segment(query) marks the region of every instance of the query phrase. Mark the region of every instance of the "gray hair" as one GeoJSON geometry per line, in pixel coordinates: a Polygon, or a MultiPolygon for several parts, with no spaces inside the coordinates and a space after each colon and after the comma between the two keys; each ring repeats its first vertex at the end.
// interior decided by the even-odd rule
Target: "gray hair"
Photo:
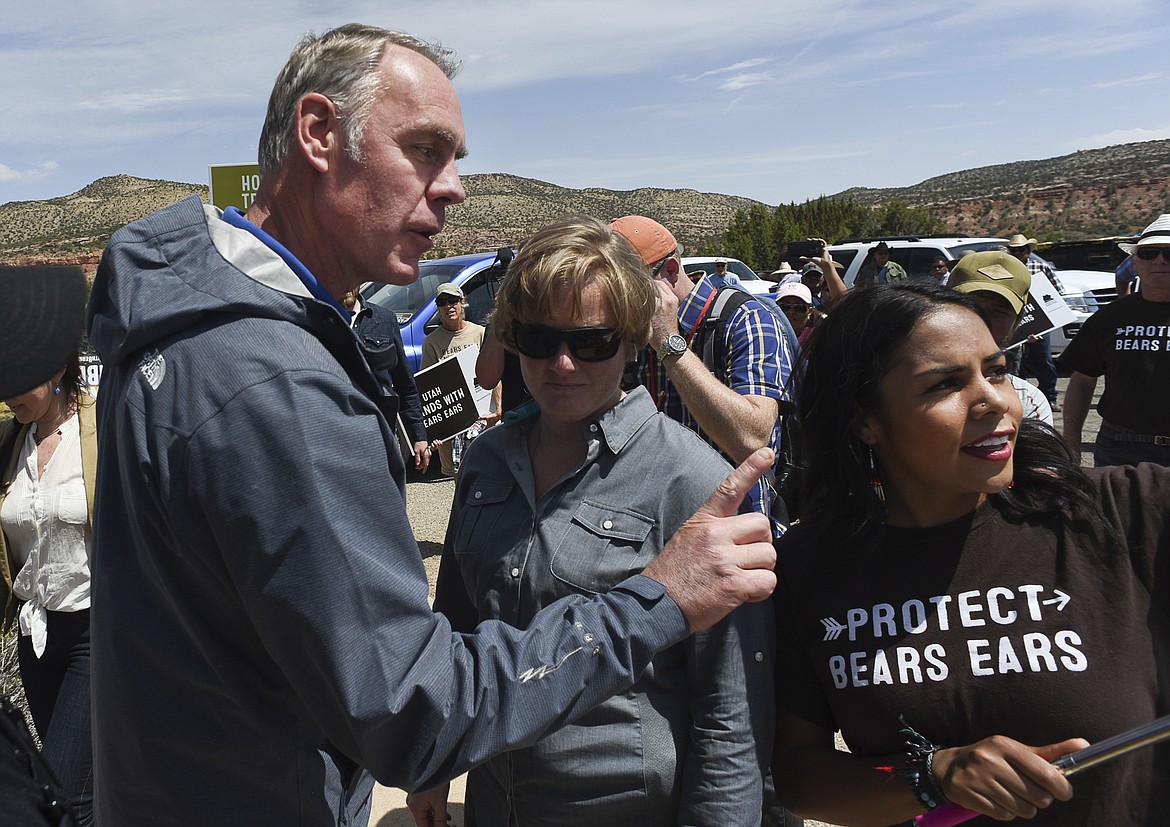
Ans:
{"type": "Polygon", "coordinates": [[[352,22],[319,35],[307,34],[294,49],[274,84],[260,138],[258,162],[261,176],[276,172],[288,157],[296,106],[304,95],[315,91],[327,97],[335,104],[344,128],[345,152],[353,160],[361,162],[360,142],[373,104],[382,91],[378,66],[387,45],[392,44],[417,52],[430,60],[450,79],[457,73],[460,64],[453,51],[401,32],[352,22]]]}

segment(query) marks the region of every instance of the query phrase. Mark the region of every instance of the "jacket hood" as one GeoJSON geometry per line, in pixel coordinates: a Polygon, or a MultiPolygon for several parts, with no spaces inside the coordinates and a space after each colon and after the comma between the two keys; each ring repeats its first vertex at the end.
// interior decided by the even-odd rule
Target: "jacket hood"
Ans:
{"type": "Polygon", "coordinates": [[[244,315],[287,320],[306,327],[306,304],[317,302],[281,257],[246,231],[224,222],[218,209],[203,204],[199,196],[194,196],[120,229],[113,235],[103,255],[91,293],[87,322],[90,338],[107,366],[119,364],[138,352],[188,328],[212,314],[244,315]],[[200,234],[212,243],[191,243],[200,234]]]}

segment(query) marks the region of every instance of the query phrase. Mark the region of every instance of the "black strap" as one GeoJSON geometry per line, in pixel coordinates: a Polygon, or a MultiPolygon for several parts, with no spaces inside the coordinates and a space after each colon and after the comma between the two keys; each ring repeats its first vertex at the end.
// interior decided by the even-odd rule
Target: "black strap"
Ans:
{"type": "MultiPolygon", "coordinates": [[[[779,401],[779,415],[782,429],[780,449],[776,467],[765,473],[764,479],[772,490],[772,516],[786,526],[800,513],[798,498],[803,465],[798,455],[799,441],[795,407],[787,397],[779,401]]],[[[708,369],[723,382],[724,378],[719,368],[726,338],[726,326],[736,310],[753,297],[744,291],[733,287],[725,286],[719,288],[707,311],[696,324],[696,334],[691,344],[708,369]]],[[[793,340],[788,325],[780,324],[780,329],[794,358],[799,351],[799,343],[793,340]]]]}
{"type": "Polygon", "coordinates": [[[692,347],[714,375],[719,375],[719,364],[722,360],[726,325],[732,314],[752,297],[747,292],[731,287],[719,287],[705,315],[700,318],[696,326],[696,334],[692,341],[692,347]]]}

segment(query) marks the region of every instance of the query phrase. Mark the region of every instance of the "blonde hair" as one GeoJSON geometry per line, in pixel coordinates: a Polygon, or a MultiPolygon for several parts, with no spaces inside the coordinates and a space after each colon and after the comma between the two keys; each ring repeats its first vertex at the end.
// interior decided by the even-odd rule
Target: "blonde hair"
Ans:
{"type": "Polygon", "coordinates": [[[502,344],[512,352],[517,352],[512,330],[513,322],[541,324],[554,317],[554,303],[566,288],[572,298],[572,319],[581,318],[581,293],[588,284],[597,283],[616,318],[616,325],[630,350],[629,358],[649,341],[651,319],[656,306],[657,294],[649,273],[640,257],[623,237],[598,220],[588,217],[571,217],[556,221],[539,230],[521,244],[497,296],[491,323],[502,344]]]}

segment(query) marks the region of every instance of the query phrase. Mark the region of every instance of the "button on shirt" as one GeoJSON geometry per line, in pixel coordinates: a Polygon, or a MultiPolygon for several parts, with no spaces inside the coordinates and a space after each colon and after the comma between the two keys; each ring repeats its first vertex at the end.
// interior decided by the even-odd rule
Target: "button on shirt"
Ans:
{"type": "MultiPolygon", "coordinates": [[[[774,642],[766,621],[772,616],[770,603],[744,605],[721,623],[659,654],[631,691],[617,696],[530,747],[500,756],[473,771],[467,785],[480,827],[521,823],[549,823],[548,814],[555,812],[557,825],[717,823],[742,824],[758,822],[761,798],[760,779],[770,753],[773,724],[771,690],[774,642]]],[[[643,568],[654,558],[674,531],[702,504],[730,469],[727,463],[692,433],[658,413],[644,388],[636,388],[612,409],[586,425],[587,453],[584,461],[536,502],[527,439],[533,419],[489,430],[468,448],[453,507],[434,606],[461,629],[493,617],[523,629],[540,608],[566,595],[602,593],[643,568]]]]}
{"type": "Polygon", "coordinates": [[[30,428],[22,446],[16,473],[0,511],[0,520],[15,564],[20,567],[13,583],[13,591],[24,603],[19,614],[20,634],[30,637],[37,657],[43,654],[47,638],[47,610],[72,611],[88,609],[90,605],[90,535],[86,494],[83,480],[78,417],[74,415],[64,423],[60,441],[44,470],[43,476],[38,476],[35,428],[30,428]]]}

